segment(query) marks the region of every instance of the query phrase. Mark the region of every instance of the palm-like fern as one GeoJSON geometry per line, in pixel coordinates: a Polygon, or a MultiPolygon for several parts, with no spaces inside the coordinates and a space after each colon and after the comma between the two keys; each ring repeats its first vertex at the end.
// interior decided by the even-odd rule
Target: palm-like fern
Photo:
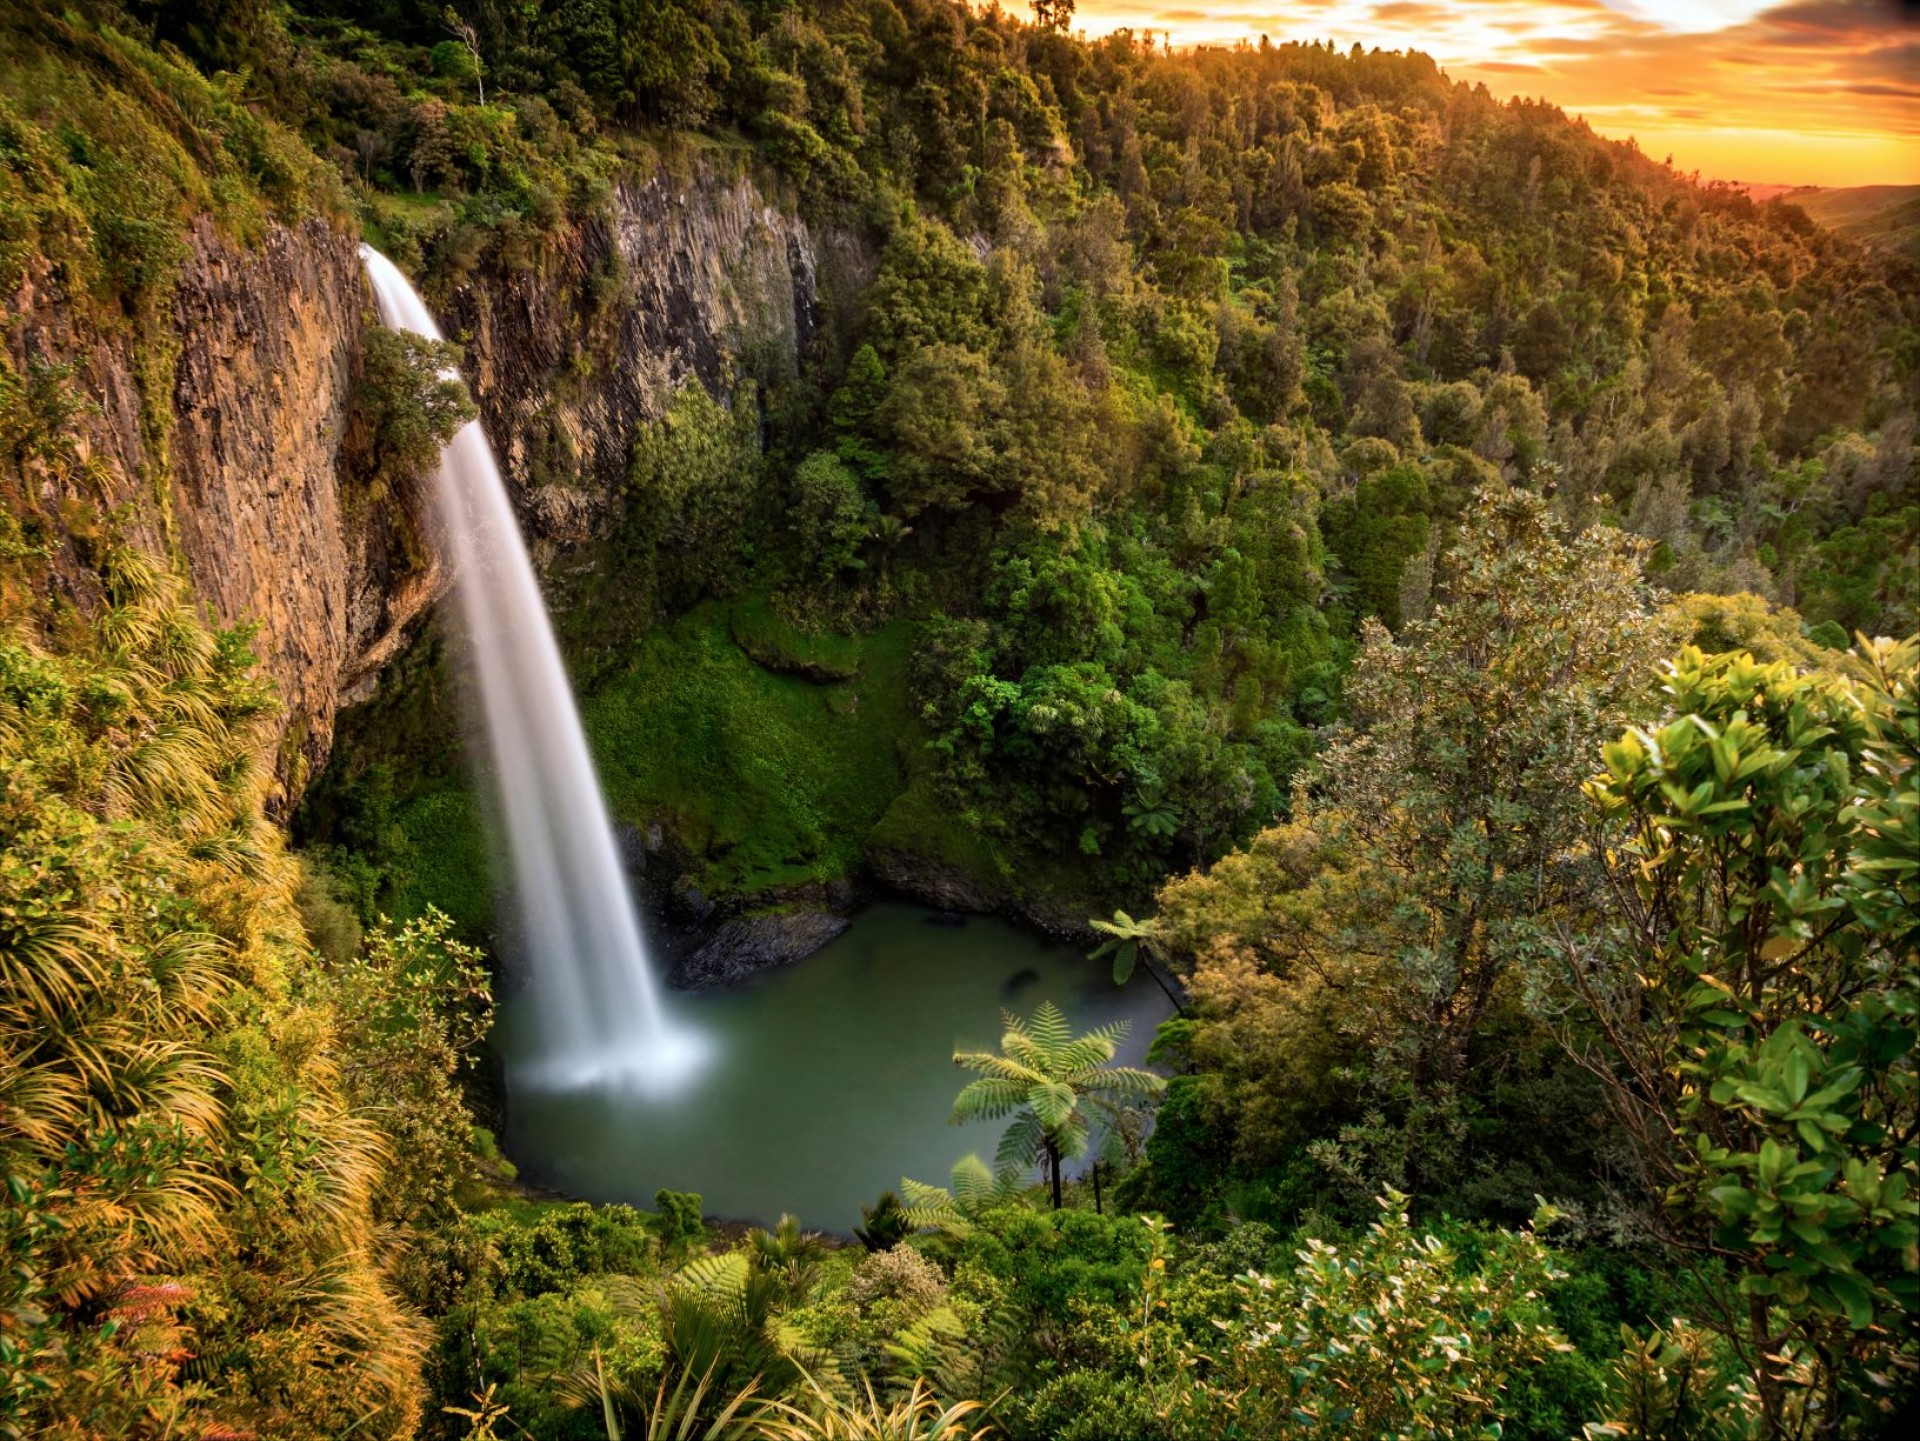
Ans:
{"type": "Polygon", "coordinates": [[[757,1227],[749,1230],[746,1239],[754,1267],[779,1279],[788,1300],[801,1299],[810,1287],[817,1267],[827,1248],[820,1236],[803,1230],[797,1217],[783,1213],[773,1231],[757,1227]]]}
{"type": "Polygon", "coordinates": [[[975,1154],[970,1153],[955,1163],[950,1173],[949,1186],[944,1188],[903,1177],[901,1190],[906,1200],[906,1215],[917,1229],[937,1229],[958,1237],[968,1234],[981,1214],[990,1209],[1016,1201],[1022,1189],[1019,1170],[1010,1166],[991,1168],[975,1154]]]}
{"type": "Polygon", "coordinates": [[[674,1364],[682,1370],[712,1376],[716,1384],[738,1385],[752,1378],[774,1393],[797,1380],[805,1367],[830,1367],[830,1359],[808,1347],[799,1333],[780,1319],[780,1307],[789,1295],[787,1270],[760,1264],[758,1255],[734,1252],[698,1257],[681,1270],[666,1287],[661,1300],[662,1335],[674,1364]]]}
{"type": "Polygon", "coordinates": [[[1112,958],[1115,985],[1124,985],[1131,977],[1137,965],[1144,960],[1146,970],[1179,1012],[1185,1014],[1185,1006],[1155,966],[1154,961],[1166,962],[1166,956],[1157,922],[1151,918],[1136,919],[1125,911],[1116,909],[1110,921],[1092,917],[1088,923],[1093,930],[1108,938],[1088,954],[1090,959],[1112,958]]]}
{"type": "Polygon", "coordinates": [[[1007,1011],[999,1052],[956,1052],[954,1063],[981,1074],[955,1098],[954,1122],[1013,1118],[996,1152],[999,1164],[1024,1168],[1043,1162],[1049,1179],[1054,1209],[1061,1206],[1062,1162],[1085,1153],[1090,1133],[1089,1112],[1109,1111],[1119,1099],[1158,1094],[1165,1082],[1152,1072],[1111,1064],[1118,1045],[1130,1029],[1127,1022],[1116,1022],[1075,1038],[1064,1015],[1051,1001],[1042,1003],[1029,1022],[1007,1011]]]}

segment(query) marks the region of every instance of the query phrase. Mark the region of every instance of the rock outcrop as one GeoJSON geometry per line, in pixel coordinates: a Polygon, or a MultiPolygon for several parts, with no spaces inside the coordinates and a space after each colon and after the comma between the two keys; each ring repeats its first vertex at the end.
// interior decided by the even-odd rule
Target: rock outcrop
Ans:
{"type": "Polygon", "coordinates": [[[256,626],[255,647],[285,701],[280,757],[283,779],[295,790],[326,755],[342,692],[383,661],[440,589],[437,565],[408,563],[401,537],[416,527],[404,499],[355,503],[342,461],[367,302],[352,237],[315,219],[295,228],[273,226],[256,246],[241,246],[203,221],[191,229],[172,295],[170,334],[140,342],[133,325],[102,323],[64,291],[51,269],[35,266],[5,305],[17,368],[56,367],[88,402],[72,422],[83,434],[82,464],[39,473],[39,493],[20,498],[40,512],[54,538],[48,582],[85,607],[93,579],[80,536],[110,515],[125,538],[178,558],[215,621],[256,626]]]}
{"type": "Polygon", "coordinates": [[[849,924],[847,917],[823,911],[791,909],[743,914],[722,922],[709,937],[675,966],[669,981],[677,989],[697,989],[736,984],[766,970],[791,964],[807,957],[844,932],[849,924]]]}
{"type": "Polygon", "coordinates": [[[990,879],[933,853],[932,849],[918,849],[898,844],[869,844],[864,855],[867,872],[882,886],[946,914],[998,914],[1018,918],[1051,938],[1079,943],[1093,938],[1085,919],[1096,903],[1071,896],[1059,896],[1009,880],[990,879]]]}
{"type": "Polygon", "coordinates": [[[660,417],[676,388],[696,379],[721,396],[743,375],[770,381],[792,377],[819,324],[823,290],[841,292],[862,284],[871,260],[846,236],[819,242],[804,221],[769,200],[751,179],[702,171],[684,180],[661,174],[618,185],[605,214],[584,218],[552,246],[537,270],[484,270],[448,296],[449,332],[465,337],[469,379],[505,471],[519,491],[523,523],[538,552],[552,553],[586,539],[606,524],[624,482],[635,427],[660,417]]]}

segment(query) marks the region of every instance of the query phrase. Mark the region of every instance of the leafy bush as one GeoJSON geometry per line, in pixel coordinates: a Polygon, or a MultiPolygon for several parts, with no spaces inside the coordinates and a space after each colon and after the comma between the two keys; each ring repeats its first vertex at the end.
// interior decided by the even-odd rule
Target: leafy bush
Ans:
{"type": "MultiPolygon", "coordinates": [[[[484,1212],[474,1220],[481,1234],[490,1240],[497,1259],[492,1285],[498,1294],[532,1297],[570,1290],[579,1279],[611,1273],[637,1275],[648,1271],[658,1250],[685,1243],[685,1237],[670,1241],[666,1236],[676,1222],[684,1222],[683,1198],[664,1191],[658,1220],[651,1220],[627,1206],[594,1206],[582,1203],[541,1206],[529,1219],[507,1212],[484,1212]]],[[[698,1199],[693,1199],[694,1223],[698,1224],[698,1199]]]]}
{"type": "Polygon", "coordinates": [[[1889,1353],[1880,1337],[1907,1329],[1920,1297],[1910,1261],[1920,1228],[1920,1201],[1911,1190],[1917,1143],[1900,1121],[1916,1108],[1913,1054],[1920,985],[1911,965],[1920,905],[1920,805],[1913,788],[1913,756],[1920,751],[1920,641],[1863,645],[1852,677],[1798,674],[1788,665],[1685,649],[1666,674],[1675,719],[1655,731],[1633,731],[1606,747],[1606,773],[1587,787],[1598,808],[1621,829],[1615,853],[1626,916],[1617,951],[1578,961],[1574,981],[1596,1028],[1591,1046],[1653,1194],[1645,1198],[1681,1245],[1731,1266],[1747,1303],[1724,1328],[1751,1364],[1753,1385],[1769,1429],[1844,1378],[1862,1395],[1889,1353]]]}
{"type": "Polygon", "coordinates": [[[377,504],[389,495],[405,495],[438,465],[443,448],[458,429],[479,414],[458,374],[463,352],[452,344],[429,340],[406,331],[375,327],[362,335],[362,375],[354,397],[356,418],[367,434],[369,460],[364,478],[368,503],[377,504]]]}
{"type": "Polygon", "coordinates": [[[1473,1269],[1463,1272],[1455,1252],[1437,1237],[1416,1235],[1404,1214],[1405,1197],[1390,1194],[1381,1202],[1386,1215],[1351,1247],[1309,1240],[1301,1262],[1289,1278],[1250,1274],[1242,1288],[1242,1307],[1228,1329],[1224,1372],[1199,1384],[1207,1400],[1259,1435],[1281,1430],[1298,1435],[1472,1434],[1499,1420],[1511,1382],[1567,1347],[1552,1327],[1541,1293],[1556,1273],[1551,1254],[1533,1233],[1499,1235],[1473,1269]]]}

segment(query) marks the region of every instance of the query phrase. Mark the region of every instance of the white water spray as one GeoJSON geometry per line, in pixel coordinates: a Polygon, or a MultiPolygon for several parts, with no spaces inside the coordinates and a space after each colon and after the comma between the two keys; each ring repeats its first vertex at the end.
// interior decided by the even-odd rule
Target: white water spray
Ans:
{"type": "MultiPolygon", "coordinates": [[[[505,486],[477,419],[460,429],[446,446],[434,480],[438,509],[452,558],[486,741],[493,761],[518,913],[532,962],[529,997],[540,1024],[545,1058],[532,1080],[555,1084],[634,1083],[661,1087],[688,1073],[699,1059],[699,1042],[666,1017],[600,789],[546,610],[505,486]]],[[[441,340],[435,320],[399,268],[364,244],[359,249],[385,326],[441,340]]]]}

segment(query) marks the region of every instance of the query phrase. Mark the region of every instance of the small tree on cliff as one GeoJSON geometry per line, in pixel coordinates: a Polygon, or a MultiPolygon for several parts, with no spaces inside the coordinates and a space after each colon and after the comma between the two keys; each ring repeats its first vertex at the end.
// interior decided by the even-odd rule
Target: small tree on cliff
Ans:
{"type": "Polygon", "coordinates": [[[1000,1164],[1024,1167],[1044,1163],[1055,1209],[1061,1207],[1062,1161],[1085,1154],[1090,1130],[1088,1111],[1111,1113],[1121,1098],[1156,1095],[1165,1086],[1162,1078],[1147,1071],[1111,1065],[1118,1044],[1130,1027],[1120,1021],[1074,1038],[1065,1016],[1050,1002],[1043,1002],[1030,1021],[1003,1012],[1005,1027],[998,1052],[955,1052],[954,1063],[981,1074],[956,1097],[952,1118],[955,1123],[1013,1117],[996,1153],[1000,1164]]]}

